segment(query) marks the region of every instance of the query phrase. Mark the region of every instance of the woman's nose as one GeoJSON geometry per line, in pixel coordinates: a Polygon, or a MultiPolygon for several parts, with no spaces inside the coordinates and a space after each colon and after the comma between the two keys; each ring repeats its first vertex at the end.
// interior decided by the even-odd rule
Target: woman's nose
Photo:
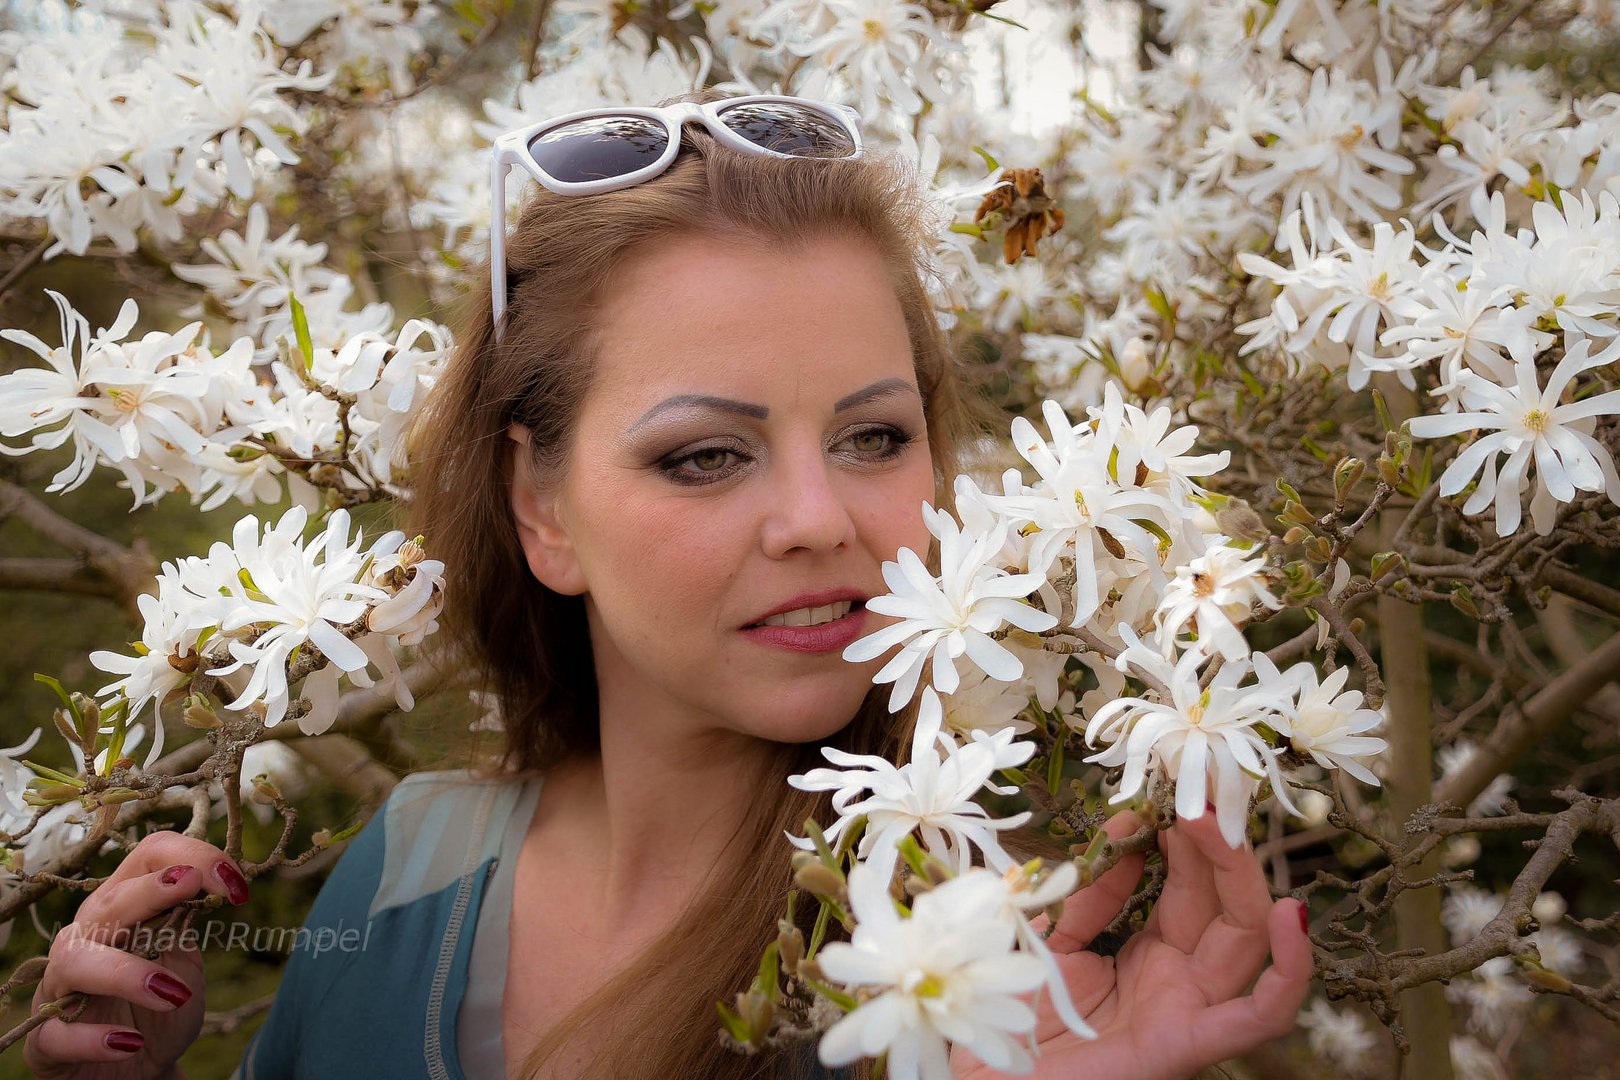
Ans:
{"type": "Polygon", "coordinates": [[[820,452],[785,462],[780,458],[776,475],[768,477],[769,502],[762,526],[762,545],[771,558],[784,558],[796,551],[823,553],[854,543],[855,525],[838,476],[820,452]]]}

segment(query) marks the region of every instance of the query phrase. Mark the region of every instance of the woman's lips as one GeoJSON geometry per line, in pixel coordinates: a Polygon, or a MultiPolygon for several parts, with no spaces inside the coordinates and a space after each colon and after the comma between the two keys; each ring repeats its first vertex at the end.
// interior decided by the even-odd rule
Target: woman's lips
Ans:
{"type": "Polygon", "coordinates": [[[840,652],[862,635],[865,618],[865,606],[856,606],[845,616],[828,622],[807,626],[752,626],[743,628],[740,632],[760,644],[801,652],[816,653],[840,652]]]}

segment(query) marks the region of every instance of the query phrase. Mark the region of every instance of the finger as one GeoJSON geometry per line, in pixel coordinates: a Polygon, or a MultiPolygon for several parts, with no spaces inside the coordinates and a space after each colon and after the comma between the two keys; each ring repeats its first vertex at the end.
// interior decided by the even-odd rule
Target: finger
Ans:
{"type": "Polygon", "coordinates": [[[1269,917],[1274,903],[1256,854],[1246,845],[1236,849],[1229,847],[1211,822],[1211,828],[1191,830],[1189,836],[1211,865],[1220,913],[1206,927],[1193,952],[1193,971],[1209,1002],[1223,1001],[1244,992],[1264,965],[1269,917]]]}
{"type": "MultiPolygon", "coordinates": [[[[1140,854],[1132,854],[1123,858],[1092,884],[1079,890],[1065,901],[1063,912],[1047,943],[1054,952],[1071,953],[1082,949],[1116,917],[1133,892],[1143,873],[1145,858],[1140,854]]],[[[1120,811],[1102,826],[1106,836],[1115,841],[1129,837],[1141,828],[1143,821],[1131,811],[1120,811]]]]}
{"type": "Polygon", "coordinates": [[[54,1017],[30,1033],[25,1049],[25,1063],[32,1072],[39,1072],[48,1065],[73,1062],[98,1063],[127,1063],[137,1055],[144,1045],[144,1039],[138,1031],[116,1025],[75,1022],[70,1024],[54,1017]]]}
{"type": "Polygon", "coordinates": [[[1183,953],[1192,954],[1207,928],[1220,913],[1220,901],[1215,878],[1215,870],[1206,848],[1195,841],[1196,836],[1208,834],[1221,842],[1213,814],[1207,812],[1196,820],[1180,818],[1158,838],[1165,854],[1167,875],[1163,890],[1148,919],[1147,930],[1183,953]]]}
{"type": "Polygon", "coordinates": [[[192,990],[185,981],[162,965],[112,946],[87,940],[69,941],[52,953],[39,989],[46,1000],[55,1000],[72,991],[117,998],[139,1008],[167,1012],[184,1005],[192,996],[192,990]]]}
{"type": "Polygon", "coordinates": [[[154,915],[195,893],[200,888],[238,904],[245,902],[249,894],[246,880],[235,861],[211,844],[173,832],[165,831],[152,834],[140,841],[109,878],[86,899],[76,916],[76,921],[125,925],[154,915]],[[154,894],[147,891],[151,885],[130,888],[142,880],[181,866],[192,866],[198,873],[176,887],[189,886],[182,895],[174,892],[154,894]],[[147,911],[133,920],[127,917],[126,909],[147,911]],[[167,901],[153,910],[149,903],[160,898],[167,901]],[[127,906],[123,899],[127,888],[131,901],[127,906]]]}
{"type": "Polygon", "coordinates": [[[65,934],[91,937],[105,942],[120,931],[127,931],[191,898],[207,884],[203,873],[194,866],[178,862],[159,871],[121,880],[107,880],[86,897],[65,934]]]}
{"type": "Polygon", "coordinates": [[[1292,1030],[1309,989],[1314,967],[1310,940],[1302,928],[1304,905],[1291,898],[1278,901],[1270,907],[1267,925],[1273,964],[1262,973],[1251,994],[1200,1010],[1192,1019],[1188,1033],[1200,1061],[1218,1061],[1240,1056],[1267,1041],[1285,1036],[1292,1030]]]}

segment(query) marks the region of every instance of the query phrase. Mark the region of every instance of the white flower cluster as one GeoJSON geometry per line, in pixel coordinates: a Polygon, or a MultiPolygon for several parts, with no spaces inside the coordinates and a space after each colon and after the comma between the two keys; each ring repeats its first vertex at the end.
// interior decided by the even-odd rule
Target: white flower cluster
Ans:
{"type": "MultiPolygon", "coordinates": [[[[300,691],[308,706],[297,721],[304,734],[319,734],[334,722],[341,678],[359,686],[372,686],[374,667],[404,709],[413,705],[390,644],[414,645],[437,627],[436,617],[443,604],[443,566],[397,532],[387,533],[365,549],[358,530],[351,541],[348,512],[333,510],[322,531],[306,541],[307,512],[295,506],[270,526],[249,515],[236,524],[229,543],[217,542],[204,557],[191,556],[163,565],[155,593],[138,598],[144,625],[133,655],[98,650],[90,656],[97,668],[120,677],[97,690],[103,700],[127,699],[130,718],[184,690],[198,672],[222,678],[235,696],[228,708],[262,707],[267,726],[283,721],[294,699],[289,664],[318,650],[324,662],[308,670],[300,691]]],[[[162,751],[162,726],[159,722],[147,765],[162,751]]]]}
{"type": "Polygon", "coordinates": [[[983,793],[1016,794],[1019,788],[997,783],[1038,751],[1013,721],[1032,701],[1104,748],[1086,760],[1124,769],[1115,803],[1140,795],[1158,773],[1174,784],[1177,815],[1197,819],[1212,802],[1222,833],[1234,847],[1243,841],[1253,799],[1266,779],[1283,805],[1294,810],[1281,754],[1287,749],[1376,785],[1367,763],[1385,747],[1371,731],[1382,718],[1345,687],[1348,668],[1321,679],[1308,662],[1283,671],[1248,647],[1241,629],[1257,607],[1276,608],[1260,553],[1249,554],[1217,532],[1198,479],[1226,467],[1227,454],[1194,455],[1195,427],[1172,428],[1169,407],[1147,411],[1125,402],[1112,382],[1086,422],[1073,425],[1054,401],[1043,405],[1048,437],[1020,417],[1012,425],[1013,444],[1035,478],[1010,469],[994,494],[964,475],[956,483],[957,516],[923,508],[941,557],[937,576],[909,549],[883,568],[890,593],[867,601],[868,610],[896,620],[845,649],[844,658],[863,663],[895,650],[874,681],[893,684],[890,710],[903,709],[924,685],[909,759],[900,764],[823,747],[829,765],[790,780],[801,789],[831,792],[837,819],[825,832],[827,844],[839,843],[861,822],[849,890],[857,921],[848,984],[885,987],[835,1026],[821,1044],[829,1065],[887,1050],[896,1075],[938,1075],[946,1038],[964,1044],[991,1065],[1027,1064],[1008,1033],[1028,1032],[1033,1015],[985,1008],[975,995],[1034,987],[1046,969],[1045,983],[1071,1031],[1087,1034],[1044,947],[1017,919],[1006,932],[973,928],[975,900],[961,900],[960,923],[945,923],[946,897],[974,897],[997,872],[1019,872],[996,836],[1030,816],[993,817],[976,799],[983,793]],[[886,892],[908,842],[955,870],[957,878],[919,899],[910,919],[895,917],[886,892]],[[1099,689],[1076,698],[1064,668],[1070,655],[1096,674],[1099,689]],[[922,987],[905,972],[947,970],[952,988],[922,987]],[[918,953],[944,949],[958,965],[922,966],[918,953]],[[1147,697],[1122,695],[1127,675],[1151,687],[1147,697]],[[998,682],[1015,705],[983,691],[998,682]],[[958,926],[975,947],[953,945],[958,926]],[[862,907],[879,919],[869,928],[862,907]]]}
{"type": "Polygon", "coordinates": [[[307,119],[289,102],[289,92],[323,90],[332,76],[315,74],[307,59],[290,71],[262,24],[258,6],[248,3],[232,18],[203,3],[141,3],[123,15],[135,24],[53,3],[37,17],[56,26],[54,32],[30,35],[15,55],[0,143],[0,217],[43,221],[54,240],[52,250],[84,254],[94,237],[105,237],[121,251],[134,251],[141,228],[172,242],[181,238],[184,215],[222,203],[228,196],[251,197],[258,168],[298,161],[283,135],[303,132],[307,119]]]}
{"type": "Polygon", "coordinates": [[[48,491],[73,490],[100,464],[121,472],[137,507],[182,487],[207,510],[235,498],[246,504],[279,500],[286,480],[297,495],[310,495],[310,483],[344,492],[371,493],[393,489],[404,462],[403,431],[448,354],[448,334],[438,325],[412,319],[391,339],[366,330],[336,344],[314,344],[309,363],[299,363],[296,354],[256,366],[254,342],[245,336],[216,354],[196,321],[174,333],[152,331],[135,340],[130,337],[139,314],[134,301],[126,301],[112,327],[94,331],[62,295],[49,293],[60,311],[60,345],[49,345],[23,330],[0,330],[0,337],[26,347],[49,367],[24,367],[0,377],[0,437],[30,440],[21,447],[0,443],[0,451],[15,455],[70,445],[75,457],[51,481],[48,491]],[[291,471],[312,462],[317,468],[291,471]]]}
{"type": "Polygon", "coordinates": [[[1475,485],[1461,509],[1473,515],[1493,507],[1497,534],[1508,537],[1521,526],[1525,488],[1534,485],[1528,508],[1537,534],[1551,533],[1559,508],[1584,492],[1601,492],[1620,505],[1620,478],[1612,452],[1594,436],[1599,418],[1620,413],[1620,391],[1603,370],[1620,358],[1620,202],[1608,191],[1598,194],[1564,192],[1558,203],[1540,200],[1528,206],[1528,227],[1509,227],[1506,201],[1500,192],[1490,196],[1484,222],[1465,242],[1435,222],[1448,241],[1436,251],[1421,247],[1411,224],[1374,226],[1371,247],[1364,247],[1335,220],[1327,224],[1334,243],[1324,251],[1309,239],[1301,211],[1290,216],[1278,241],[1293,263],[1289,269],[1251,254],[1239,257],[1246,270],[1284,286],[1267,316],[1239,328],[1254,335],[1246,349],[1272,343],[1330,366],[1347,361],[1349,388],[1363,389],[1372,371],[1390,371],[1415,390],[1414,371],[1431,373],[1439,412],[1410,419],[1409,431],[1419,439],[1482,432],[1455,457],[1439,478],[1441,495],[1451,496],[1475,485]]]}
{"type": "MultiPolygon", "coordinates": [[[[1446,996],[1468,1008],[1470,1029],[1492,1040],[1501,1038],[1518,1016],[1527,1010],[1534,998],[1531,987],[1518,972],[1519,963],[1512,956],[1497,956],[1448,986],[1446,996]]],[[[1579,937],[1557,925],[1567,908],[1564,899],[1557,893],[1543,892],[1532,903],[1532,913],[1543,926],[1527,937],[1536,947],[1540,967],[1565,977],[1579,976],[1586,960],[1579,937]]],[[[1474,885],[1452,885],[1441,909],[1441,917],[1454,947],[1469,943],[1502,909],[1503,897],[1474,885]]]]}

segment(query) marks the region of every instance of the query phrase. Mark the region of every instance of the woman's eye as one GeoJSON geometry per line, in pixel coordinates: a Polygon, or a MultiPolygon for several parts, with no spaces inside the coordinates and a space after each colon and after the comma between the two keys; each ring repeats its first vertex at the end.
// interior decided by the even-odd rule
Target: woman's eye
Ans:
{"type": "Polygon", "coordinates": [[[698,472],[715,472],[725,467],[732,451],[716,448],[710,448],[695,452],[687,459],[698,472]]]}
{"type": "Polygon", "coordinates": [[[857,433],[852,437],[851,442],[854,449],[864,453],[874,453],[881,452],[887,449],[892,436],[886,432],[876,430],[857,433]]]}
{"type": "Polygon", "coordinates": [[[911,440],[910,436],[902,430],[885,427],[877,427],[854,432],[846,436],[843,444],[853,453],[868,461],[885,461],[898,455],[911,440]]]}
{"type": "Polygon", "coordinates": [[[735,471],[736,467],[748,458],[738,450],[719,446],[711,446],[680,454],[664,460],[659,466],[664,475],[674,482],[686,484],[701,484],[723,479],[735,471]]]}

